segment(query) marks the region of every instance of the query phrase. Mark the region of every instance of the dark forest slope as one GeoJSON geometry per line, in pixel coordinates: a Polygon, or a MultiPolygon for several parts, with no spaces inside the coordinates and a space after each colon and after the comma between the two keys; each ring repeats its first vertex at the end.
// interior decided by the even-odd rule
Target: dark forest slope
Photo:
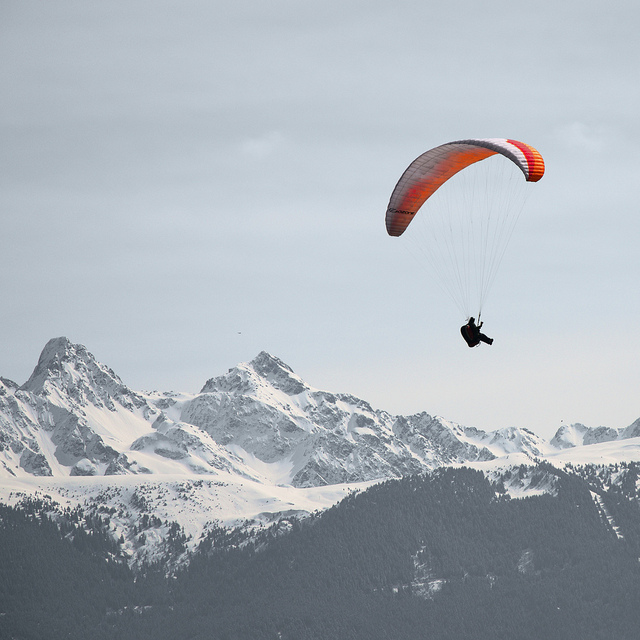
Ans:
{"type": "MultiPolygon", "coordinates": [[[[202,541],[201,550],[186,570],[168,580],[160,572],[150,571],[136,579],[110,565],[95,570],[96,554],[69,546],[64,553],[75,554],[77,575],[90,582],[81,595],[71,593],[68,598],[42,589],[37,595],[76,612],[67,617],[69,638],[81,638],[91,622],[94,638],[267,640],[358,640],[436,638],[465,639],[528,638],[589,639],[635,639],[640,621],[640,576],[637,544],[639,519],[634,482],[616,490],[602,491],[603,503],[618,525],[617,534],[590,493],[586,480],[543,466],[529,471],[554,482],[556,494],[513,500],[500,495],[501,483],[491,484],[481,473],[467,469],[444,469],[431,474],[387,482],[348,498],[323,514],[294,524],[287,533],[275,526],[253,542],[238,546],[233,534],[222,530],[202,541]]],[[[51,604],[45,601],[39,621],[36,608],[12,599],[12,610],[0,617],[0,637],[6,630],[21,638],[39,638],[37,630],[52,614],[51,604]],[[32,617],[28,626],[20,615],[20,607],[32,617]]],[[[35,580],[74,580],[54,562],[41,557],[35,580]]],[[[60,557],[59,542],[31,542],[25,537],[23,546],[44,546],[60,557]]],[[[2,564],[3,601],[11,591],[6,563],[2,564]]],[[[11,536],[4,519],[0,543],[11,536]]],[[[18,592],[28,599],[25,585],[18,592]]],[[[34,563],[25,563],[35,573],[34,563]]]]}

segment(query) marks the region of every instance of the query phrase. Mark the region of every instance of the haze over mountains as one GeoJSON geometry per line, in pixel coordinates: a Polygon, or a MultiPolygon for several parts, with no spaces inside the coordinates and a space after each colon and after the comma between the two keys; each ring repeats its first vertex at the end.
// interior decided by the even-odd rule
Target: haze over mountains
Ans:
{"type": "MultiPolygon", "coordinates": [[[[621,430],[576,424],[560,428],[550,442],[525,429],[516,427],[486,432],[423,413],[406,416],[391,414],[349,394],[312,389],[281,360],[265,352],[207,381],[199,393],[133,391],[84,347],[61,337],[48,341],[31,376],[22,386],[0,377],[0,501],[15,503],[23,496],[43,492],[59,504],[71,508],[83,503],[96,512],[107,508],[117,513],[112,519],[117,533],[122,533],[134,562],[147,560],[157,552],[164,533],[161,529],[141,547],[131,534],[142,514],[154,514],[167,525],[176,521],[193,541],[217,523],[232,527],[242,522],[268,523],[288,514],[303,514],[327,508],[352,491],[384,479],[398,478],[448,465],[465,465],[488,471],[547,459],[555,465],[587,463],[603,464],[640,459],[640,420],[621,430]]],[[[512,490],[526,491],[525,483],[512,490]]]]}

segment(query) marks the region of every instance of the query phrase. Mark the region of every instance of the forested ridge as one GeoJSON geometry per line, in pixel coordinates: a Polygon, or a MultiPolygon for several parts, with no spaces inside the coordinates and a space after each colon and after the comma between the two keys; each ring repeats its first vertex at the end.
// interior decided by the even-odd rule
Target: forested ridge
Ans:
{"type": "Polygon", "coordinates": [[[167,578],[162,567],[147,567],[138,575],[131,574],[103,534],[105,523],[94,523],[92,534],[80,534],[73,527],[64,531],[36,511],[3,508],[0,518],[0,533],[3,552],[0,571],[0,637],[30,638],[73,637],[157,639],[284,640],[460,638],[636,639],[640,616],[640,569],[639,564],[640,514],[636,492],[637,468],[631,464],[616,472],[622,480],[613,486],[589,477],[592,470],[574,470],[567,474],[542,463],[535,468],[522,467],[495,482],[470,469],[442,469],[430,474],[384,482],[362,493],[351,495],[333,508],[302,521],[288,520],[249,539],[238,532],[220,529],[202,540],[188,567],[167,578]],[[504,492],[504,482],[513,482],[520,473],[553,480],[556,493],[510,500],[504,492]],[[591,496],[596,491],[618,528],[617,533],[591,496]]]}

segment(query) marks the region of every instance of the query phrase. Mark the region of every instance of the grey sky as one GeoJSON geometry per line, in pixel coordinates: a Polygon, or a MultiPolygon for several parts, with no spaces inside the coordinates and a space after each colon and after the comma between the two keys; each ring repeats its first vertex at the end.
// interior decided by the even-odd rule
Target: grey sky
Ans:
{"type": "Polygon", "coordinates": [[[453,1],[444,3],[329,0],[311,5],[290,0],[254,1],[121,2],[4,0],[0,8],[0,259],[0,375],[24,383],[47,339],[61,335],[84,345],[135,389],[198,391],[207,379],[266,350],[281,358],[314,387],[354,393],[380,408],[399,413],[424,411],[485,429],[519,425],[549,437],[562,421],[624,427],[640,416],[638,249],[640,226],[637,213],[640,82],[639,4],[630,0],[612,4],[544,1],[536,3],[453,1]],[[467,349],[457,332],[461,320],[455,307],[383,225],[390,192],[407,163],[432,146],[464,137],[510,137],[530,143],[542,152],[548,167],[518,225],[484,313],[485,329],[496,339],[492,348],[467,349]]]}

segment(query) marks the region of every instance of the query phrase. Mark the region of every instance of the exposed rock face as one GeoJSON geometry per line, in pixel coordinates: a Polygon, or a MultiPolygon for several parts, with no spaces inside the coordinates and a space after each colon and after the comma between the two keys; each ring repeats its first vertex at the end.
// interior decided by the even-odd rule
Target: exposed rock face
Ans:
{"type": "Polygon", "coordinates": [[[52,476],[53,474],[46,458],[42,453],[37,453],[29,449],[24,449],[20,457],[20,466],[28,473],[37,476],[52,476]]]}
{"type": "Polygon", "coordinates": [[[395,416],[373,408],[366,402],[347,394],[335,394],[310,388],[281,360],[262,351],[253,361],[231,369],[226,375],[211,379],[204,385],[201,394],[183,407],[181,420],[200,427],[221,444],[267,463],[286,463],[290,468],[290,482],[299,487],[401,476],[449,463],[492,459],[509,451],[523,451],[536,454],[542,441],[533,434],[514,429],[490,434],[474,429],[466,429],[425,413],[408,416],[395,416]]]}

